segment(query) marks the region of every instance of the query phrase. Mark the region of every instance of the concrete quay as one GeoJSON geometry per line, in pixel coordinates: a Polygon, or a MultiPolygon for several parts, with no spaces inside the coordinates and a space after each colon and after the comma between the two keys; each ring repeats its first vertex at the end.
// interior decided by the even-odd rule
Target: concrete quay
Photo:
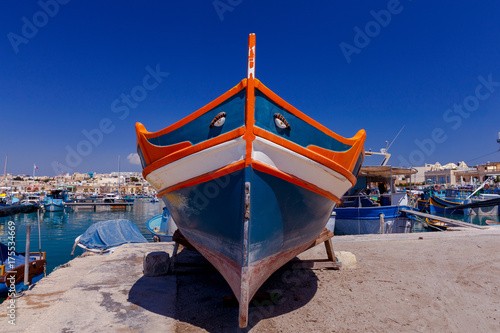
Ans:
{"type": "MultiPolygon", "coordinates": [[[[223,297],[232,295],[230,288],[218,272],[211,267],[200,255],[188,250],[181,251],[177,257],[176,274],[156,277],[145,277],[142,272],[144,255],[152,252],[163,251],[172,254],[173,245],[169,243],[156,243],[124,245],[108,256],[81,256],[69,262],[68,267],[58,269],[42,280],[23,297],[16,300],[16,326],[8,324],[8,301],[0,306],[0,321],[4,332],[148,332],[152,331],[175,332],[342,332],[492,332],[500,330],[500,226],[484,230],[455,228],[451,231],[426,233],[351,236],[333,237],[333,244],[336,255],[343,264],[341,270],[293,270],[288,267],[280,269],[268,279],[261,289],[270,293],[271,299],[258,300],[249,309],[249,328],[238,329],[238,308],[224,303],[223,297]]],[[[325,247],[320,245],[300,255],[299,259],[326,259],[325,247]]]]}

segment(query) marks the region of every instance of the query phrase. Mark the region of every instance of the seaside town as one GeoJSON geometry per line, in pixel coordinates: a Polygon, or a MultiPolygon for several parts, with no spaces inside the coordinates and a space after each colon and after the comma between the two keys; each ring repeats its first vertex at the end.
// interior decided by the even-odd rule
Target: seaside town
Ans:
{"type": "MultiPolygon", "coordinates": [[[[54,177],[26,175],[16,175],[8,174],[4,175],[0,184],[0,194],[4,197],[8,195],[26,196],[31,193],[37,193],[42,195],[56,189],[62,189],[74,194],[75,198],[82,198],[86,196],[109,193],[116,193],[127,197],[144,196],[151,197],[157,193],[150,183],[145,180],[140,172],[113,172],[111,173],[78,173],[59,175],[54,177]]],[[[500,162],[493,162],[469,167],[465,162],[441,164],[437,163],[411,168],[417,171],[411,175],[399,175],[395,181],[396,185],[402,188],[419,190],[429,185],[437,185],[444,188],[471,187],[487,180],[490,176],[494,176],[495,181],[491,186],[495,186],[500,180],[500,162]]]]}
{"type": "Polygon", "coordinates": [[[38,193],[42,195],[53,190],[62,189],[74,194],[76,198],[81,197],[107,193],[119,193],[123,196],[153,196],[156,192],[146,180],[145,181],[140,172],[113,172],[108,174],[90,173],[78,173],[59,175],[54,177],[42,176],[17,175],[7,174],[1,181],[0,194],[7,195],[18,195],[22,196],[31,193],[38,193]]]}

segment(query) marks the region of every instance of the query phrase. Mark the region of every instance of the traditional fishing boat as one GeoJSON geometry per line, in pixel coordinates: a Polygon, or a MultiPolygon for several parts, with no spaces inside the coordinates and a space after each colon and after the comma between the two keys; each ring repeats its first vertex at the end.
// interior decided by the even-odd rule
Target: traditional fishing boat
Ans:
{"type": "Polygon", "coordinates": [[[56,212],[63,211],[65,207],[64,202],[66,201],[67,193],[66,191],[62,190],[54,190],[48,195],[47,196],[46,200],[43,204],[46,211],[49,212],[56,212]]]}
{"type": "MultiPolygon", "coordinates": [[[[25,275],[25,264],[26,262],[25,253],[20,253],[13,251],[10,247],[0,242],[0,297],[7,295],[11,296],[27,287],[24,285],[25,275]]],[[[29,252],[28,285],[34,284],[45,276],[46,260],[46,252],[29,252]]]]}
{"type": "Polygon", "coordinates": [[[448,199],[441,198],[437,196],[431,196],[429,201],[430,205],[430,213],[433,214],[439,213],[443,213],[464,214],[463,209],[454,208],[460,206],[463,201],[462,198],[460,202],[458,199],[454,199],[446,198],[448,199]]]}
{"type": "Polygon", "coordinates": [[[260,286],[273,272],[312,245],[325,226],[333,209],[343,194],[356,183],[356,177],[364,158],[365,131],[361,130],[352,138],[343,138],[290,105],[255,78],[255,34],[249,35],[247,78],[221,96],[187,117],[158,132],[148,132],[141,123],[136,124],[138,154],[142,163],[144,177],[155,187],[182,234],[225,278],[239,302],[239,327],[247,327],[248,304],[260,286]]]}
{"type": "Polygon", "coordinates": [[[357,184],[341,198],[341,204],[333,210],[336,214],[335,223],[335,235],[350,235],[384,233],[407,233],[412,232],[414,221],[411,217],[400,211],[400,209],[412,210],[407,192],[398,192],[395,185],[396,176],[410,176],[416,173],[415,169],[409,168],[409,169],[385,165],[383,166],[363,166],[361,169],[357,179],[357,184]]]}

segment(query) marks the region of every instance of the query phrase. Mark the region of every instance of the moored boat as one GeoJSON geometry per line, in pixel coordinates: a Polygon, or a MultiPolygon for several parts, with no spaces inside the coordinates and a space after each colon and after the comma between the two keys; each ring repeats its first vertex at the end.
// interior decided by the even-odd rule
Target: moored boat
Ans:
{"type": "Polygon", "coordinates": [[[355,193],[348,193],[342,197],[342,203],[333,211],[336,213],[334,234],[339,235],[373,234],[380,233],[408,233],[412,231],[413,224],[414,220],[399,209],[413,210],[410,206],[408,195],[406,192],[397,192],[396,187],[394,182],[397,176],[410,176],[416,173],[415,169],[410,169],[395,167],[385,165],[383,166],[363,166],[359,174],[356,186],[349,191],[355,193]]]}
{"type": "Polygon", "coordinates": [[[167,242],[172,241],[173,234],[177,228],[173,219],[166,208],[165,206],[163,209],[163,213],[155,216],[148,220],[146,225],[148,229],[152,235],[153,241],[158,242],[167,242]]]}
{"type": "Polygon", "coordinates": [[[239,323],[242,328],[247,326],[248,304],[263,282],[276,270],[312,244],[325,227],[332,211],[342,195],[356,183],[356,177],[364,157],[365,131],[361,130],[351,139],[344,138],[315,121],[286,102],[255,78],[255,34],[249,36],[247,78],[221,96],[189,116],[158,132],[148,132],[142,124],[136,124],[138,151],[142,164],[144,177],[155,187],[175,221],[180,232],[225,278],[239,302],[239,323]]]}
{"type": "Polygon", "coordinates": [[[54,190],[48,195],[47,195],[46,199],[43,204],[45,211],[52,212],[54,212],[63,211],[65,207],[64,202],[65,202],[67,197],[66,194],[67,192],[63,190],[54,190]]]}
{"type": "Polygon", "coordinates": [[[429,202],[430,203],[429,208],[431,214],[442,213],[464,214],[463,209],[454,208],[462,204],[463,200],[453,199],[452,200],[448,199],[441,198],[437,196],[431,196],[429,202]]]}
{"type": "MultiPolygon", "coordinates": [[[[25,253],[20,253],[16,252],[5,244],[0,243],[0,296],[10,295],[11,296],[24,289],[25,259],[25,253]]],[[[44,277],[46,265],[45,252],[30,252],[29,255],[28,281],[30,285],[34,284],[44,277]]]]}

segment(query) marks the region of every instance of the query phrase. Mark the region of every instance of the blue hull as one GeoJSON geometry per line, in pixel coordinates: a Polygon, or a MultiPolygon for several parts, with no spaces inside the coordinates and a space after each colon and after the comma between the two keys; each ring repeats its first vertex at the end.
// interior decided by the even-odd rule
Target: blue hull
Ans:
{"type": "Polygon", "coordinates": [[[451,214],[464,214],[463,209],[455,209],[452,207],[456,206],[461,205],[463,201],[462,199],[454,198],[449,198],[445,199],[434,196],[430,198],[430,204],[429,209],[431,214],[434,214],[438,213],[442,214],[446,213],[451,214]]]}
{"type": "Polygon", "coordinates": [[[335,208],[336,217],[335,224],[335,235],[350,235],[367,234],[390,233],[406,233],[411,232],[412,222],[404,213],[399,212],[399,209],[405,209],[412,210],[407,206],[384,206],[380,207],[343,208],[335,208]],[[381,231],[380,214],[384,214],[384,225],[381,231]]]}
{"type": "Polygon", "coordinates": [[[333,201],[309,190],[266,173],[248,167],[215,179],[169,193],[162,198],[181,232],[194,243],[208,247],[210,251],[219,254],[238,266],[243,268],[271,256],[290,251],[313,241],[325,226],[334,207],[333,201]],[[249,218],[247,223],[245,217],[245,183],[250,183],[250,205],[249,218]]]}
{"type": "Polygon", "coordinates": [[[64,209],[64,205],[62,204],[51,203],[49,204],[44,204],[44,207],[47,212],[56,212],[63,211],[64,209]]]}

